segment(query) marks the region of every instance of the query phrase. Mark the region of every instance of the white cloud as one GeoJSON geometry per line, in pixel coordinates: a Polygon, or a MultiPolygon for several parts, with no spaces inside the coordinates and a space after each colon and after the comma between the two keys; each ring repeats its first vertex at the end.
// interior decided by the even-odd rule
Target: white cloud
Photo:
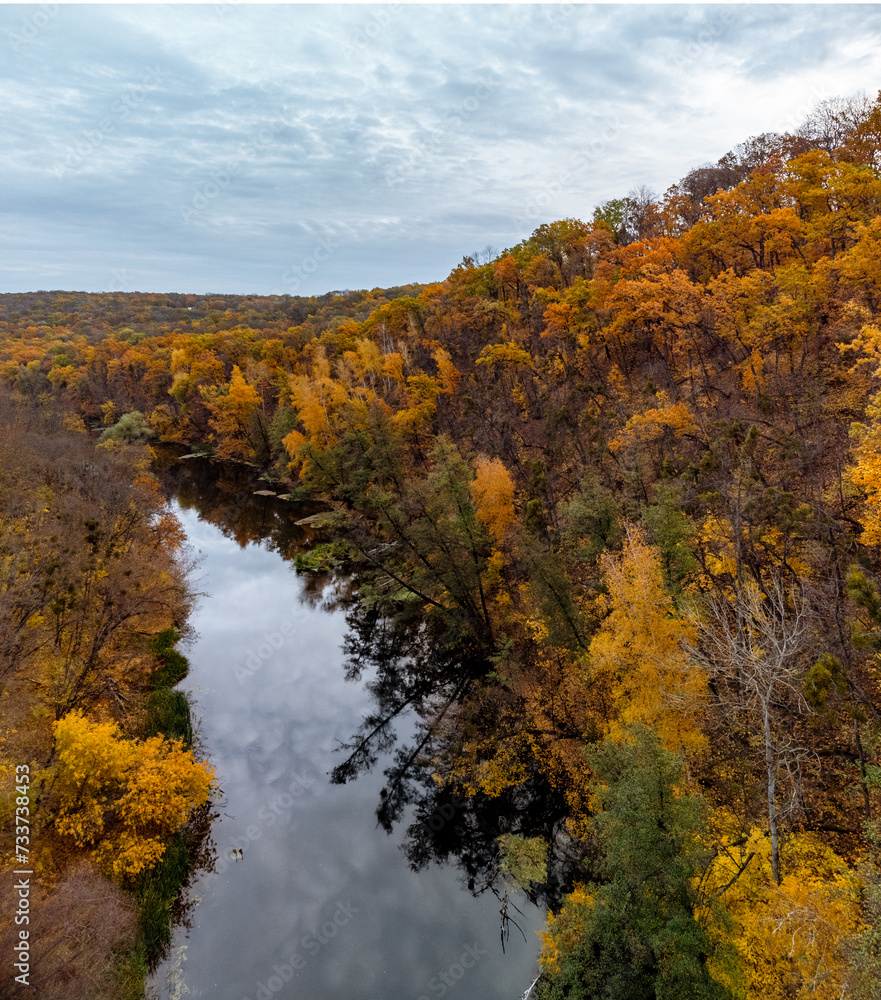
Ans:
{"type": "Polygon", "coordinates": [[[0,147],[5,193],[3,290],[106,287],[110,270],[124,269],[138,290],[290,292],[284,275],[310,257],[322,235],[339,244],[298,286],[300,292],[441,279],[463,254],[483,245],[510,246],[541,221],[567,215],[589,215],[594,205],[643,182],[662,191],[696,164],[716,158],[751,133],[789,128],[822,96],[874,89],[881,67],[879,6],[419,6],[253,6],[221,3],[207,6],[63,7],[37,26],[33,7],[0,7],[0,99],[4,101],[6,142],[0,147]],[[580,171],[568,168],[581,155],[580,171]]]}

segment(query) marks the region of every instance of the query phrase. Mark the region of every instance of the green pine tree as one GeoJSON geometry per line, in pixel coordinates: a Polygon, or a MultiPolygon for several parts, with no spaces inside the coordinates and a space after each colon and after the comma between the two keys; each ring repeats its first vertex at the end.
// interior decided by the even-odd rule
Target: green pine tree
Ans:
{"type": "Polygon", "coordinates": [[[618,744],[608,740],[588,753],[589,764],[598,781],[597,797],[602,808],[594,820],[598,880],[589,887],[589,901],[579,905],[577,913],[565,913],[555,922],[553,934],[579,923],[582,929],[575,947],[560,950],[558,970],[540,983],[538,997],[544,1000],[728,1000],[730,992],[711,977],[708,965],[717,947],[698,919],[700,902],[693,879],[707,859],[699,837],[706,813],[702,797],[683,791],[682,759],[663,748],[654,732],[642,726],[631,729],[632,740],[618,744]]]}

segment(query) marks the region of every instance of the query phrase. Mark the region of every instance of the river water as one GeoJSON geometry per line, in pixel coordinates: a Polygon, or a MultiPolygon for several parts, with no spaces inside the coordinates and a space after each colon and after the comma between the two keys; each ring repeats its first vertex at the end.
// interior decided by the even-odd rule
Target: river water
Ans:
{"type": "MultiPolygon", "coordinates": [[[[217,850],[216,871],[199,874],[188,892],[194,903],[189,928],[177,927],[169,957],[152,977],[148,995],[166,1000],[195,996],[222,1000],[266,1000],[270,997],[334,1000],[517,1000],[537,975],[538,931],[544,926],[544,913],[521,894],[514,897],[525,939],[514,929],[502,951],[498,901],[491,892],[472,895],[459,868],[448,861],[413,870],[402,847],[408,817],[388,834],[378,825],[375,812],[383,782],[383,760],[369,773],[341,786],[329,783],[328,772],[343,759],[334,747],[351,738],[373,703],[364,678],[346,680],[342,645],[347,627],[342,612],[325,610],[320,587],[295,572],[292,555],[309,547],[310,537],[292,522],[310,512],[270,497],[253,496],[254,485],[243,492],[238,477],[199,460],[166,469],[164,480],[199,563],[195,581],[202,595],[191,619],[197,638],[186,650],[192,669],[181,686],[191,693],[202,753],[212,761],[222,792],[211,834],[217,850]]],[[[346,581],[325,580],[325,596],[346,581]]],[[[414,724],[406,719],[398,726],[404,737],[414,724]]],[[[432,817],[433,827],[446,822],[445,814],[432,817]]]]}

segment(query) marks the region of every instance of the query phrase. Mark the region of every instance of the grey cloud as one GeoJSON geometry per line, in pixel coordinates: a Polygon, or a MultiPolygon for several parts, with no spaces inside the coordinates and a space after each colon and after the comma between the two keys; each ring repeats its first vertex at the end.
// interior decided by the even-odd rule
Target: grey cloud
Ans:
{"type": "MultiPolygon", "coordinates": [[[[4,289],[44,287],[49,273],[62,286],[104,281],[108,258],[117,257],[157,290],[193,290],[280,291],[280,274],[310,253],[312,233],[346,231],[347,241],[301,291],[442,278],[463,253],[488,243],[509,245],[527,234],[511,223],[542,197],[549,217],[590,213],[593,205],[642,181],[662,190],[697,163],[720,155],[747,135],[785,125],[740,96],[766,86],[771,99],[810,79],[834,94],[844,46],[880,33],[878,6],[515,6],[267,7],[217,3],[203,7],[63,7],[24,45],[10,42],[36,7],[0,7],[0,41],[9,56],[0,62],[0,89],[6,112],[4,227],[12,266],[3,268],[4,289]],[[574,156],[611,129],[615,137],[550,199],[544,195],[574,156]],[[152,66],[157,82],[142,84],[152,66]]],[[[866,90],[874,93],[881,57],[863,54],[866,90]]],[[[802,88],[781,107],[804,100],[802,88]]]]}

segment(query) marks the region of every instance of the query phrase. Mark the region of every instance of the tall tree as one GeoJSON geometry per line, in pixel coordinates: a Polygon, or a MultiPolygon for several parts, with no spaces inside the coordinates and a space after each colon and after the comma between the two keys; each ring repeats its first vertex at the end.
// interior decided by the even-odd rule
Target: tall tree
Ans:
{"type": "Polygon", "coordinates": [[[596,779],[595,800],[599,810],[593,822],[593,842],[598,855],[596,878],[552,921],[545,939],[545,977],[538,990],[539,1000],[727,1000],[731,993],[711,975],[712,963],[724,957],[698,917],[704,902],[696,889],[697,877],[710,858],[701,841],[707,809],[701,797],[684,789],[683,760],[665,749],[648,727],[636,726],[618,743],[609,740],[585,754],[596,779]]]}
{"type": "Polygon", "coordinates": [[[704,745],[705,739],[700,728],[700,713],[706,701],[706,677],[703,671],[691,668],[682,645],[694,638],[693,625],[679,614],[670,595],[665,591],[659,551],[647,543],[641,530],[631,528],[620,559],[606,554],[601,561],[609,589],[608,614],[590,646],[585,669],[590,680],[607,688],[609,721],[613,734],[623,725],[638,722],[655,727],[666,746],[676,749],[683,747],[694,749],[704,745]]]}
{"type": "MultiPolygon", "coordinates": [[[[808,605],[799,593],[787,591],[778,577],[762,590],[751,582],[740,587],[732,598],[717,596],[706,601],[703,617],[693,611],[688,614],[699,637],[699,645],[691,647],[695,661],[709,671],[721,700],[726,707],[746,714],[758,728],[763,748],[768,819],[771,841],[771,863],[774,882],[781,882],[778,783],[781,770],[785,768],[791,776],[799,751],[779,729],[781,708],[787,702],[795,711],[808,712],[799,670],[801,653],[806,647],[810,622],[808,605]]],[[[794,808],[800,791],[793,784],[788,808],[794,808]]]]}

